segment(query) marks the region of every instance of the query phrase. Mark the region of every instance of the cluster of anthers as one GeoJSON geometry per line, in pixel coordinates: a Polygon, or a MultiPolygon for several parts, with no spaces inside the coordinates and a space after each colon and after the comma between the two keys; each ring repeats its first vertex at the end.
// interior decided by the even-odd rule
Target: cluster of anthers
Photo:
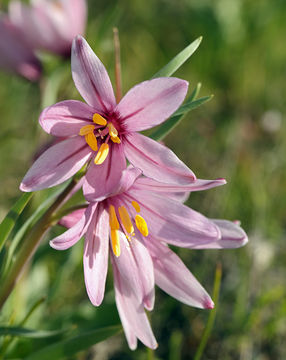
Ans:
{"type": "Polygon", "coordinates": [[[118,132],[112,123],[107,121],[104,117],[97,113],[95,113],[92,120],[94,124],[86,125],[81,128],[79,132],[79,136],[84,136],[86,142],[93,151],[98,151],[95,157],[94,162],[97,166],[103,163],[107,157],[109,152],[109,147],[108,142],[110,138],[114,143],[120,144],[121,140],[118,136],[118,132]],[[99,150],[98,149],[98,145],[97,138],[101,137],[102,141],[105,137],[104,143],[101,144],[99,150]]]}
{"type": "MultiPolygon", "coordinates": [[[[134,227],[130,217],[127,210],[125,206],[120,206],[116,209],[119,216],[119,222],[114,205],[109,205],[109,215],[110,233],[112,245],[112,249],[115,256],[120,257],[120,247],[119,234],[120,226],[129,242],[131,241],[131,237],[135,236],[134,227]]],[[[132,201],[132,205],[137,213],[135,217],[135,224],[137,228],[144,237],[148,236],[148,229],[147,224],[145,220],[142,216],[138,214],[140,211],[140,206],[136,201],[132,201]]]]}

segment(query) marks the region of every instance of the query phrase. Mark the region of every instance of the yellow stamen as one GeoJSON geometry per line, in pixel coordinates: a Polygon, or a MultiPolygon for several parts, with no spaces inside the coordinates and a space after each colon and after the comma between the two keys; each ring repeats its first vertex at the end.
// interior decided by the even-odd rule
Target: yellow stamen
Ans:
{"type": "Polygon", "coordinates": [[[140,208],[139,204],[135,201],[132,201],[132,205],[138,213],[140,212],[140,208]]]}
{"type": "Polygon", "coordinates": [[[135,222],[138,229],[143,236],[148,236],[148,229],[147,224],[143,217],[137,214],[135,218],[135,222]]]}
{"type": "Polygon", "coordinates": [[[95,126],[91,124],[90,125],[86,125],[81,128],[79,132],[79,134],[80,136],[84,136],[90,133],[92,133],[95,128],[95,126]]]}
{"type": "Polygon", "coordinates": [[[113,137],[117,137],[118,133],[117,129],[116,129],[112,123],[108,123],[107,128],[108,126],[109,131],[109,135],[113,138],[113,137]]]}
{"type": "Polygon", "coordinates": [[[134,228],[129,215],[126,208],[124,206],[120,206],[118,209],[119,215],[123,225],[126,231],[130,234],[132,234],[134,232],[134,228]]]}
{"type": "Polygon", "coordinates": [[[92,132],[85,135],[85,139],[87,143],[93,151],[97,151],[98,150],[97,141],[96,137],[93,132],[92,132]]]}
{"type": "Polygon", "coordinates": [[[111,140],[115,143],[116,143],[120,144],[121,142],[120,138],[117,136],[115,137],[111,137],[111,140]]]}
{"type": "Polygon", "coordinates": [[[117,230],[112,230],[111,228],[111,233],[112,249],[115,256],[118,257],[120,256],[120,248],[119,231],[117,230]]]}
{"type": "Polygon", "coordinates": [[[105,143],[103,143],[100,147],[96,156],[94,160],[94,163],[97,165],[99,165],[103,163],[108,155],[109,151],[109,145],[105,143]]]}
{"type": "Polygon", "coordinates": [[[107,120],[103,118],[100,114],[96,113],[93,116],[93,122],[99,125],[106,126],[107,122],[107,120]]]}
{"type": "Polygon", "coordinates": [[[113,205],[110,205],[109,208],[109,220],[110,228],[113,230],[119,230],[119,223],[116,215],[115,208],[113,205]]]}

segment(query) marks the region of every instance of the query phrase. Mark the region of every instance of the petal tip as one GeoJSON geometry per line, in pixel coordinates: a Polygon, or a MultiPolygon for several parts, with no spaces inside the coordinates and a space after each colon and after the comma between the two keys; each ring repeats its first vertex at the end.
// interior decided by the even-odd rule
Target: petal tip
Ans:
{"type": "Polygon", "coordinates": [[[204,303],[204,308],[207,309],[213,309],[215,306],[214,302],[209,298],[207,298],[204,303]]]}
{"type": "Polygon", "coordinates": [[[26,185],[24,185],[26,184],[22,182],[19,187],[19,189],[23,192],[31,192],[31,189],[26,185]]]}

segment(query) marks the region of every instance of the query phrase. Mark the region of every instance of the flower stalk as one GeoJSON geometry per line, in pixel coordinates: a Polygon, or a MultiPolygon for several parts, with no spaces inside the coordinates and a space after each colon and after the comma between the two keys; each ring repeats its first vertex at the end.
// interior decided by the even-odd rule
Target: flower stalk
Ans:
{"type": "Polygon", "coordinates": [[[116,92],[116,101],[118,104],[121,99],[122,95],[122,89],[121,74],[121,70],[120,51],[120,43],[118,30],[115,26],[113,29],[114,48],[115,56],[115,72],[116,92]]]}
{"type": "Polygon", "coordinates": [[[65,200],[77,184],[77,180],[73,180],[62,193],[58,196],[54,202],[50,207],[30,231],[22,245],[10,270],[7,275],[3,280],[3,283],[1,284],[0,297],[0,310],[2,308],[17,282],[23,270],[31,258],[43,237],[51,225],[53,218],[54,213],[58,210],[65,201],[65,200]]]}

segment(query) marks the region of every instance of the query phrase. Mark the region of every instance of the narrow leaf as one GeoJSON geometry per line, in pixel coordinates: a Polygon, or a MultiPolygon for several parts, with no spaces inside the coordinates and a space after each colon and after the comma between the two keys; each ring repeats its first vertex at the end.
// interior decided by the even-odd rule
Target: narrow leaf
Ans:
{"type": "Polygon", "coordinates": [[[24,193],[17,201],[10,210],[0,225],[0,252],[2,248],[10,233],[14,227],[20,215],[25,207],[31,199],[33,195],[33,193],[24,193]]]}
{"type": "Polygon", "coordinates": [[[170,76],[184,64],[186,60],[188,60],[191,55],[196,51],[200,44],[202,40],[202,37],[199,37],[193,42],[189,45],[177,55],[167,64],[153,76],[153,78],[170,76]]]}
{"type": "Polygon", "coordinates": [[[54,336],[61,335],[68,331],[67,329],[63,330],[46,331],[44,330],[41,331],[35,330],[19,327],[0,327],[0,336],[8,336],[6,335],[18,337],[33,338],[43,338],[52,337],[54,336]]]}
{"type": "Polygon", "coordinates": [[[181,115],[186,113],[192,110],[209,101],[213,98],[213,95],[209,95],[211,96],[206,96],[193,101],[188,101],[181,106],[173,115],[174,116],[181,115]]]}
{"type": "Polygon", "coordinates": [[[97,343],[102,341],[120,332],[122,326],[111,326],[91,331],[85,332],[79,330],[79,335],[78,335],[43,348],[36,352],[25,358],[25,360],[51,360],[62,359],[73,356],[80,351],[86,350],[97,343]]]}
{"type": "Polygon", "coordinates": [[[201,85],[202,87],[201,83],[197,83],[196,87],[195,88],[192,92],[189,98],[190,101],[195,100],[199,94],[199,93],[201,89],[201,85]]]}

